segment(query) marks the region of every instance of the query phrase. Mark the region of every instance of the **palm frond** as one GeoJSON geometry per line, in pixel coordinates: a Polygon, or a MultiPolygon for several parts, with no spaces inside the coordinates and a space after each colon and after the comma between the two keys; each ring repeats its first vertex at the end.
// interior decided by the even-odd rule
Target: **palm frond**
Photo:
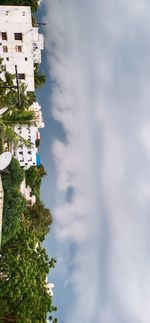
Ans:
{"type": "Polygon", "coordinates": [[[5,140],[9,142],[9,143],[14,145],[15,149],[20,143],[23,143],[26,147],[31,148],[33,145],[34,144],[29,141],[25,139],[19,134],[15,132],[12,128],[7,126],[5,132],[5,140]]]}

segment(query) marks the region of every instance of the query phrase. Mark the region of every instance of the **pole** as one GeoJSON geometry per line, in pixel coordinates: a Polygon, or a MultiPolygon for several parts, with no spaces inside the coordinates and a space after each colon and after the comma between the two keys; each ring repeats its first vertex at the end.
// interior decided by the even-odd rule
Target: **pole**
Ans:
{"type": "Polygon", "coordinates": [[[18,74],[17,65],[15,65],[16,79],[17,88],[18,92],[18,102],[19,106],[21,106],[20,93],[19,83],[18,74]]]}
{"type": "Polygon", "coordinates": [[[16,85],[9,86],[5,85],[7,86],[0,86],[0,88],[10,88],[11,89],[12,88],[17,89],[18,97],[18,105],[21,106],[20,90],[19,85],[18,73],[17,69],[17,65],[15,65],[16,80],[16,85]]]}

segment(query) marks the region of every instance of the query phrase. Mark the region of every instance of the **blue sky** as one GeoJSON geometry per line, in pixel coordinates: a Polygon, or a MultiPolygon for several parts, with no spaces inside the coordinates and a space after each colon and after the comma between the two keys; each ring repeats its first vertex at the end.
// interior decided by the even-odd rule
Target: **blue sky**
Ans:
{"type": "Polygon", "coordinates": [[[42,185],[42,198],[54,212],[54,223],[52,231],[45,242],[50,255],[56,256],[58,261],[57,266],[50,278],[55,282],[55,301],[59,308],[60,323],[103,323],[150,323],[149,301],[150,297],[150,260],[149,256],[150,238],[150,125],[150,47],[149,43],[150,25],[150,3],[146,0],[128,0],[124,1],[114,0],[43,0],[40,15],[47,24],[45,28],[45,49],[42,66],[48,77],[46,87],[39,92],[39,100],[42,105],[46,123],[46,127],[42,133],[41,155],[48,174],[42,185]]]}

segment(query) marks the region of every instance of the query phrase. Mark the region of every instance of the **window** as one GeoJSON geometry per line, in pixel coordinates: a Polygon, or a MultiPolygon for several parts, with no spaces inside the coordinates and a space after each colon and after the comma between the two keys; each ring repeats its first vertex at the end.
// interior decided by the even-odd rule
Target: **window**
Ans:
{"type": "Polygon", "coordinates": [[[6,60],[9,61],[9,57],[6,57],[6,60]]]}
{"type": "Polygon", "coordinates": [[[18,79],[22,79],[25,80],[25,74],[23,73],[18,73],[18,79]]]}
{"type": "Polygon", "coordinates": [[[6,32],[2,32],[1,34],[2,36],[2,40],[7,40],[7,33],[6,32]]]}
{"type": "Polygon", "coordinates": [[[26,62],[28,60],[26,56],[25,59],[26,62]]]}
{"type": "Polygon", "coordinates": [[[27,153],[31,155],[31,151],[27,151],[29,152],[27,153]]]}
{"type": "Polygon", "coordinates": [[[7,46],[3,46],[3,52],[8,52],[8,47],[7,46]]]}
{"type": "Polygon", "coordinates": [[[21,152],[19,152],[20,155],[24,155],[23,154],[22,150],[21,152]]]}
{"type": "Polygon", "coordinates": [[[17,52],[22,52],[22,46],[18,45],[15,47],[16,51],[17,52]]]}
{"type": "Polygon", "coordinates": [[[15,40],[21,40],[22,42],[22,37],[23,39],[22,34],[23,33],[14,33],[14,36],[15,40]]]}

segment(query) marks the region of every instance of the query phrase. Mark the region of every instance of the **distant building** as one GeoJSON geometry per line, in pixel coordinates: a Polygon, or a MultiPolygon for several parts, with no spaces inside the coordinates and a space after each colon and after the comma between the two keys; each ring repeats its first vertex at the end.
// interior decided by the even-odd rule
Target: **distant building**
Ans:
{"type": "Polygon", "coordinates": [[[14,154],[16,158],[19,162],[22,167],[28,168],[31,166],[39,166],[40,164],[40,156],[39,158],[38,148],[40,140],[40,133],[37,128],[42,128],[44,127],[44,123],[42,114],[41,107],[38,103],[39,102],[34,102],[30,108],[29,109],[29,110],[34,111],[35,117],[35,125],[29,126],[23,126],[19,125],[14,127],[15,132],[25,139],[31,143],[31,147],[27,147],[24,143],[19,142],[21,143],[16,147],[14,149],[14,154]]]}
{"type": "Polygon", "coordinates": [[[48,294],[53,297],[53,293],[54,285],[53,283],[47,283],[48,294]]]}
{"type": "Polygon", "coordinates": [[[23,82],[27,85],[27,91],[35,91],[34,78],[34,63],[41,63],[41,51],[44,47],[44,40],[43,35],[39,33],[38,27],[33,27],[32,24],[31,9],[27,6],[0,6],[0,57],[4,58],[4,62],[7,71],[13,74],[15,73],[15,65],[17,65],[18,75],[19,80],[23,82]]]}
{"type": "Polygon", "coordinates": [[[35,122],[37,127],[39,128],[43,128],[45,125],[43,119],[41,108],[41,107],[38,102],[34,102],[30,108],[29,109],[29,110],[34,112],[36,122],[35,122]]]}
{"type": "Polygon", "coordinates": [[[53,283],[48,283],[48,279],[46,276],[46,285],[48,294],[53,297],[53,293],[54,285],[53,283]]]}
{"type": "Polygon", "coordinates": [[[36,145],[36,141],[40,140],[40,134],[37,127],[33,126],[21,126],[19,125],[14,127],[15,132],[19,134],[21,136],[27,141],[31,144],[31,147],[27,147],[25,144],[20,142],[20,144],[16,147],[14,149],[14,155],[19,162],[22,167],[28,168],[31,166],[39,166],[39,158],[38,149],[36,145]]]}
{"type": "Polygon", "coordinates": [[[20,189],[20,190],[22,194],[29,203],[31,203],[32,206],[36,201],[36,199],[35,195],[32,194],[32,191],[30,186],[26,185],[26,183],[25,179],[24,179],[21,184],[20,189]]]}

